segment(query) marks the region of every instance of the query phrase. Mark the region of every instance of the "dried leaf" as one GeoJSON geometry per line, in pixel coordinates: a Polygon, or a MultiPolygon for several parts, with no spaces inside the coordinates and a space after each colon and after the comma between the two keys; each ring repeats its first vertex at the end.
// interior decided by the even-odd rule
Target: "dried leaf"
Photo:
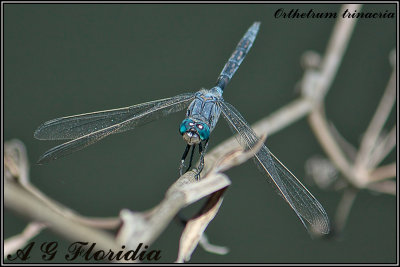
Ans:
{"type": "Polygon", "coordinates": [[[191,256],[193,252],[197,246],[206,228],[210,222],[216,215],[222,203],[223,199],[222,195],[226,188],[214,193],[210,196],[207,202],[202,209],[198,215],[188,221],[183,232],[181,237],[180,242],[178,257],[176,262],[181,263],[189,261],[191,256]]]}

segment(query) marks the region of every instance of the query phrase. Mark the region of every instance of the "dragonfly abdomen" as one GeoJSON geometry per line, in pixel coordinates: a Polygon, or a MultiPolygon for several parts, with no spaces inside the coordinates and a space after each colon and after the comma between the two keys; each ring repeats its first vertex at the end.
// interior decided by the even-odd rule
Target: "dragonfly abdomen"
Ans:
{"type": "Polygon", "coordinates": [[[224,88],[229,82],[247,54],[252,46],[253,42],[254,42],[259,29],[260,23],[256,21],[248,30],[238,44],[228,61],[225,65],[217,80],[216,86],[217,86],[223,90],[224,88]]]}

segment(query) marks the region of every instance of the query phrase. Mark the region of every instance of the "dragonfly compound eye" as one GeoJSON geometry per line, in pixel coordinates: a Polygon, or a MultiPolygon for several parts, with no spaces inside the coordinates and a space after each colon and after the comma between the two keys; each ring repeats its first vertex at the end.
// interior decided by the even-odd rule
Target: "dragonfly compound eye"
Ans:
{"type": "Polygon", "coordinates": [[[194,122],[190,119],[184,119],[181,124],[179,130],[179,131],[182,136],[185,132],[189,131],[189,130],[193,125],[194,127],[194,122]]]}
{"type": "Polygon", "coordinates": [[[206,140],[208,139],[210,134],[210,130],[207,124],[203,123],[199,123],[196,125],[196,129],[202,141],[206,140]]]}

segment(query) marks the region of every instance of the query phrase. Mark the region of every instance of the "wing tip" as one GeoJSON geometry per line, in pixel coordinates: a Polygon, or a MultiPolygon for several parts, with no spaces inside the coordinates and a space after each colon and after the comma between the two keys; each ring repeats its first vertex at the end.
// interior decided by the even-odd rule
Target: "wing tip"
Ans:
{"type": "Polygon", "coordinates": [[[42,140],[41,136],[41,132],[40,134],[42,128],[40,125],[34,132],[33,136],[35,136],[33,137],[39,140],[42,140]]]}
{"type": "Polygon", "coordinates": [[[51,162],[51,157],[50,159],[46,153],[44,154],[37,160],[36,164],[39,165],[43,165],[49,162],[50,160],[51,162]]]}
{"type": "Polygon", "coordinates": [[[48,130],[57,125],[56,123],[60,122],[60,121],[65,118],[60,117],[62,118],[58,118],[50,120],[49,120],[43,123],[38,127],[37,128],[34,133],[34,138],[38,139],[39,140],[50,140],[52,139],[49,134],[49,132],[48,130]]]}
{"type": "MultiPolygon", "coordinates": [[[[309,224],[310,225],[310,229],[309,230],[307,226],[306,227],[312,235],[322,236],[320,235],[329,235],[331,232],[331,228],[330,221],[326,213],[324,213],[324,216],[312,222],[303,217],[309,224]]],[[[302,219],[303,223],[305,222],[302,219]]]]}
{"type": "Polygon", "coordinates": [[[49,123],[50,123],[55,120],[53,120],[42,123],[34,132],[34,138],[38,139],[39,140],[45,140],[47,139],[46,135],[46,131],[45,131],[49,123]]]}

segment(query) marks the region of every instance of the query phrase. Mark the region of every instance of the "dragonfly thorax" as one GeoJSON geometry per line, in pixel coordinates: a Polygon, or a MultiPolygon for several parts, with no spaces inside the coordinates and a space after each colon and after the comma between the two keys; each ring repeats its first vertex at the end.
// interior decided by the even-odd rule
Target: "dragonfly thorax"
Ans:
{"type": "Polygon", "coordinates": [[[198,144],[202,141],[204,141],[208,139],[210,134],[210,130],[208,125],[206,123],[189,118],[183,120],[180,126],[179,130],[180,132],[187,144],[191,145],[198,144]]]}

